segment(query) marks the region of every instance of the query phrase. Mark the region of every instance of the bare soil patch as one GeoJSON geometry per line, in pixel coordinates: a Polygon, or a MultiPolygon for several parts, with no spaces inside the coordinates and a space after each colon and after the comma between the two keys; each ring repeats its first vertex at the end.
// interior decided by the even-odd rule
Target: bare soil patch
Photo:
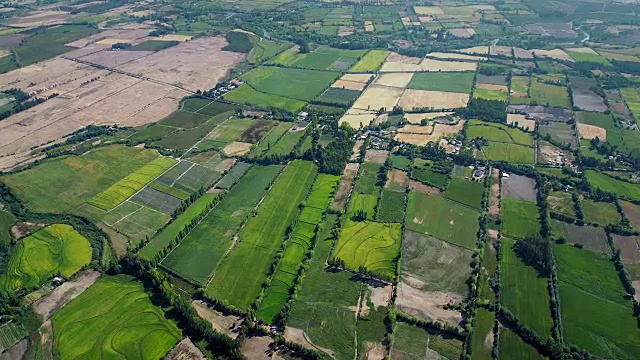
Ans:
{"type": "Polygon", "coordinates": [[[518,114],[507,114],[507,120],[508,124],[512,124],[517,123],[517,127],[526,129],[530,131],[534,131],[536,123],[535,120],[531,120],[526,118],[526,115],[518,114]]]}
{"type": "Polygon", "coordinates": [[[433,124],[431,125],[406,125],[399,129],[398,130],[399,133],[422,134],[426,134],[428,135],[433,133],[434,129],[434,125],[433,124]]]}
{"type": "Polygon", "coordinates": [[[368,149],[365,154],[365,161],[374,162],[380,164],[384,164],[384,163],[388,157],[389,153],[390,152],[386,150],[382,150],[368,149]]]}
{"type": "Polygon", "coordinates": [[[95,52],[83,57],[79,58],[79,60],[88,62],[95,65],[113,68],[123,65],[135,60],[140,59],[155,53],[150,51],[101,51],[99,52],[95,52]]]}
{"type": "Polygon", "coordinates": [[[640,206],[634,204],[630,202],[624,201],[620,201],[620,205],[621,205],[632,226],[636,229],[640,229],[640,206]]]}
{"type": "Polygon", "coordinates": [[[371,302],[373,303],[375,310],[379,307],[387,307],[391,300],[393,292],[393,285],[379,286],[375,286],[367,285],[371,293],[371,302]]]}
{"type": "Polygon", "coordinates": [[[462,315],[458,312],[454,310],[448,310],[444,309],[445,305],[461,301],[462,297],[456,294],[441,292],[433,292],[420,290],[411,286],[404,278],[398,285],[398,295],[396,301],[396,305],[400,311],[406,312],[412,315],[431,320],[446,322],[457,327],[462,320],[462,315]]]}
{"type": "Polygon", "coordinates": [[[476,83],[476,88],[489,90],[496,91],[502,91],[506,92],[508,91],[508,87],[504,85],[493,84],[485,83],[478,83],[477,85],[476,83]]]}
{"type": "Polygon", "coordinates": [[[465,107],[469,100],[469,94],[446,92],[423,90],[408,89],[404,91],[398,103],[404,110],[411,110],[414,108],[451,109],[456,108],[465,107]]]}
{"type": "Polygon", "coordinates": [[[64,283],[53,290],[52,292],[35,303],[33,311],[47,319],[49,319],[53,313],[77,297],[99,279],[100,273],[96,271],[90,271],[82,274],[70,281],[64,283]]]}
{"type": "Polygon", "coordinates": [[[500,170],[496,168],[492,168],[492,181],[491,190],[490,203],[488,211],[490,217],[494,219],[498,218],[500,214],[500,170]]]}
{"type": "Polygon", "coordinates": [[[538,160],[537,158],[538,163],[545,164],[549,163],[559,165],[564,163],[564,160],[566,157],[569,161],[572,157],[572,155],[557,147],[547,142],[540,141],[538,145],[538,160]],[[565,155],[559,155],[563,153],[565,155]]]}
{"type": "Polygon", "coordinates": [[[395,140],[406,143],[419,146],[423,146],[430,142],[431,138],[429,135],[419,134],[404,133],[400,133],[395,136],[395,140]]]}
{"type": "Polygon", "coordinates": [[[224,160],[219,164],[215,167],[215,171],[220,172],[222,172],[230,170],[235,164],[237,160],[233,158],[229,158],[224,160]]]}
{"type": "Polygon", "coordinates": [[[41,228],[45,225],[40,223],[24,222],[20,222],[11,227],[11,233],[15,239],[20,239],[27,236],[32,233],[41,228]]]}
{"type": "Polygon", "coordinates": [[[225,315],[211,308],[205,303],[199,300],[194,300],[192,304],[199,316],[211,323],[214,330],[221,332],[234,339],[238,336],[239,325],[242,321],[241,317],[230,315],[225,315]]]}
{"type": "Polygon", "coordinates": [[[23,339],[1,354],[0,355],[0,360],[11,360],[22,359],[23,355],[24,355],[28,348],[28,339],[23,339]]]}
{"type": "Polygon", "coordinates": [[[430,120],[448,116],[453,114],[453,112],[433,112],[431,113],[404,113],[404,117],[409,123],[414,124],[420,124],[423,119],[430,120]]]}
{"type": "Polygon", "coordinates": [[[249,152],[254,144],[249,143],[239,142],[232,142],[232,143],[226,146],[223,150],[224,153],[228,156],[240,156],[245,154],[249,152]]]}
{"type": "Polygon", "coordinates": [[[508,56],[511,57],[512,55],[512,47],[506,46],[502,46],[492,45],[494,46],[490,46],[489,53],[492,55],[508,56]]]}
{"type": "Polygon", "coordinates": [[[364,345],[365,350],[364,351],[366,355],[365,356],[367,360],[380,360],[385,358],[386,349],[385,348],[382,344],[378,343],[365,342],[364,345]]]}
{"type": "Polygon", "coordinates": [[[284,336],[287,341],[298,343],[306,348],[323,352],[333,357],[335,353],[329,349],[318,346],[313,343],[308,337],[304,330],[287,326],[285,329],[284,336]]]}
{"type": "Polygon", "coordinates": [[[339,79],[330,87],[337,88],[341,88],[360,91],[364,89],[366,85],[366,83],[362,82],[351,81],[339,79]]]}
{"type": "Polygon", "coordinates": [[[206,360],[206,358],[202,352],[197,348],[189,338],[184,338],[166,355],[165,360],[206,360]]]}
{"type": "Polygon", "coordinates": [[[502,177],[502,196],[509,198],[518,200],[535,201],[537,193],[535,180],[524,176],[514,174],[510,174],[510,177],[502,177]]]}
{"type": "Polygon", "coordinates": [[[406,187],[408,183],[408,177],[407,172],[401,170],[395,169],[391,169],[388,174],[387,179],[385,186],[385,188],[389,188],[392,187],[392,184],[396,184],[402,187],[406,187]]]}
{"type": "Polygon", "coordinates": [[[596,138],[596,137],[605,142],[607,138],[607,133],[606,129],[596,126],[587,124],[577,123],[578,130],[581,137],[588,140],[596,138]]]}
{"type": "Polygon", "coordinates": [[[381,75],[375,82],[376,85],[388,86],[393,87],[404,88],[410,81],[413,76],[413,73],[387,73],[381,75]]]}
{"type": "Polygon", "coordinates": [[[166,34],[168,35],[158,36],[160,37],[155,37],[154,40],[165,41],[173,41],[184,42],[192,40],[193,38],[192,36],[186,35],[170,34],[166,34]]]}
{"type": "Polygon", "coordinates": [[[455,29],[451,29],[448,31],[452,36],[460,38],[469,38],[475,34],[475,30],[471,28],[457,28],[455,29]]]}
{"type": "Polygon", "coordinates": [[[440,195],[443,193],[440,189],[426,185],[420,182],[412,180],[410,180],[409,185],[410,189],[413,191],[421,192],[421,193],[433,195],[440,195]]]}
{"type": "Polygon", "coordinates": [[[271,338],[268,336],[260,336],[258,337],[253,337],[245,339],[243,343],[241,348],[241,352],[247,359],[258,360],[262,359],[267,360],[271,359],[272,355],[271,342],[271,338]]]}
{"type": "Polygon", "coordinates": [[[615,244],[621,251],[621,257],[623,262],[627,264],[633,264],[640,263],[640,249],[639,238],[632,236],[623,236],[615,234],[612,234],[615,244]]]}
{"type": "Polygon", "coordinates": [[[347,164],[343,175],[341,181],[339,185],[334,199],[333,206],[339,209],[343,209],[345,207],[349,197],[349,195],[353,186],[354,180],[358,172],[359,164],[347,164]]]}

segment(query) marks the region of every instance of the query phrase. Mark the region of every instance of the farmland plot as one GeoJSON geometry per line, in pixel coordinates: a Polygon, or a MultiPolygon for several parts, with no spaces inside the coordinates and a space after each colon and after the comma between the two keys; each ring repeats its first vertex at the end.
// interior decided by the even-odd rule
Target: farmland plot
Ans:
{"type": "Polygon", "coordinates": [[[187,278],[203,284],[209,277],[232,243],[233,237],[239,227],[254,208],[266,191],[267,186],[274,180],[282,168],[281,166],[268,166],[264,167],[253,167],[202,220],[163,261],[162,265],[187,278]]]}
{"type": "Polygon", "coordinates": [[[310,101],[316,97],[327,87],[337,79],[339,73],[328,71],[311,70],[276,67],[271,66],[269,67],[260,67],[253,70],[242,76],[243,80],[256,90],[265,93],[303,101],[310,101]]]}
{"type": "Polygon", "coordinates": [[[437,356],[440,358],[453,359],[457,359],[462,351],[463,344],[460,340],[441,334],[432,331],[428,331],[402,322],[397,322],[394,334],[394,343],[391,352],[392,359],[423,359],[427,356],[437,356]]]}
{"type": "Polygon", "coordinates": [[[587,170],[585,173],[590,185],[597,187],[603,190],[615,193],[620,196],[632,200],[640,200],[640,185],[619,180],[594,170],[587,170]]]}
{"type": "Polygon", "coordinates": [[[307,195],[317,173],[317,168],[313,163],[302,161],[293,161],[287,167],[259,206],[257,214],[249,219],[237,236],[238,241],[227,257],[222,260],[212,280],[206,290],[212,297],[226,301],[239,308],[247,308],[258,296],[271,264],[284,239],[286,227],[294,220],[300,204],[307,195]]]}
{"type": "Polygon", "coordinates": [[[509,236],[517,238],[523,238],[538,233],[540,229],[540,225],[538,219],[539,215],[539,211],[536,203],[522,200],[516,200],[508,198],[503,198],[501,206],[502,228],[503,233],[509,236]]]}
{"type": "Polygon", "coordinates": [[[552,231],[555,237],[559,238],[562,237],[569,243],[574,244],[580,244],[585,248],[594,252],[606,255],[611,255],[611,250],[608,244],[604,228],[599,226],[597,227],[587,225],[581,226],[567,223],[552,219],[551,224],[552,231]]]}

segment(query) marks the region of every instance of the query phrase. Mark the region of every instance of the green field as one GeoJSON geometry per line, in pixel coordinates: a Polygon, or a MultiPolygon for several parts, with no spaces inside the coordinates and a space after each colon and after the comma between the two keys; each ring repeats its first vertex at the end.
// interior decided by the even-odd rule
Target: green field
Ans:
{"type": "Polygon", "coordinates": [[[550,192],[547,198],[547,202],[549,206],[549,210],[556,213],[565,215],[575,219],[576,216],[574,207],[574,203],[572,198],[572,194],[567,192],[561,191],[553,191],[555,192],[550,192]]]}
{"type": "Polygon", "coordinates": [[[254,166],[201,221],[163,261],[163,265],[187,278],[204,284],[231,245],[235,234],[239,227],[254,208],[266,191],[267,187],[275,178],[283,167],[275,166],[254,166]]]}
{"type": "Polygon", "coordinates": [[[259,143],[255,146],[253,148],[249,154],[252,156],[259,156],[268,151],[275,145],[278,141],[292,126],[292,124],[287,122],[279,122],[269,133],[265,135],[259,143]]]}
{"type": "Polygon", "coordinates": [[[360,91],[343,88],[330,87],[315,100],[314,103],[323,103],[331,105],[342,106],[348,106],[352,104],[356,100],[360,93],[360,91]]]}
{"type": "Polygon", "coordinates": [[[301,265],[310,248],[315,232],[316,226],[321,222],[323,214],[330,202],[335,188],[340,180],[338,176],[319,173],[307,198],[306,203],[299,216],[297,224],[290,235],[281,260],[275,272],[270,285],[265,294],[256,315],[267,323],[272,323],[275,317],[281,310],[288,299],[301,265]]]}
{"type": "Polygon", "coordinates": [[[466,132],[466,136],[471,139],[480,138],[489,141],[518,144],[528,146],[534,146],[534,140],[532,135],[523,131],[522,130],[505,125],[496,123],[489,123],[476,120],[471,120],[468,128],[466,132]]]}
{"type": "Polygon", "coordinates": [[[178,45],[180,42],[176,41],[152,40],[148,40],[141,43],[128,48],[125,50],[132,51],[159,51],[171,47],[178,45]]]}
{"type": "Polygon", "coordinates": [[[302,101],[308,101],[312,100],[316,97],[337,79],[339,72],[276,67],[274,66],[266,66],[264,67],[259,67],[243,75],[242,78],[246,83],[256,90],[264,93],[302,101]]]}
{"type": "Polygon", "coordinates": [[[471,336],[471,345],[470,343],[472,358],[475,360],[491,360],[492,342],[488,342],[487,339],[489,336],[493,340],[493,330],[495,319],[495,314],[483,308],[477,308],[475,311],[475,315],[473,319],[473,333],[471,336]]]}
{"type": "Polygon", "coordinates": [[[238,241],[227,257],[223,259],[206,291],[213,297],[226,301],[239,308],[246,308],[253,303],[260,293],[262,284],[266,278],[270,266],[283,242],[286,229],[296,217],[300,205],[306,197],[317,174],[317,167],[311,162],[297,160],[288,164],[284,171],[275,184],[261,203],[256,215],[250,218],[238,234],[238,241]]]}
{"type": "Polygon", "coordinates": [[[182,128],[189,129],[197,127],[203,124],[208,120],[209,120],[210,116],[188,111],[184,110],[177,110],[171,114],[167,117],[158,122],[158,124],[169,126],[177,128],[182,128]]]}
{"type": "Polygon", "coordinates": [[[391,162],[391,166],[394,168],[402,170],[407,170],[411,164],[411,160],[407,157],[402,155],[393,154],[389,154],[389,158],[391,162]]]}
{"type": "Polygon", "coordinates": [[[389,279],[395,279],[396,261],[400,251],[401,241],[401,225],[396,223],[391,224],[379,223],[367,221],[357,222],[348,221],[342,228],[334,253],[335,257],[345,261],[346,266],[357,271],[362,266],[368,270],[381,275],[389,279]]]}
{"type": "Polygon", "coordinates": [[[371,162],[364,162],[360,167],[351,196],[351,198],[348,209],[348,216],[351,217],[358,214],[359,211],[364,211],[367,219],[372,220],[376,217],[376,207],[380,190],[378,175],[383,165],[371,162]]]}
{"type": "Polygon", "coordinates": [[[598,224],[602,226],[618,224],[621,220],[621,216],[618,212],[616,205],[612,203],[597,202],[589,200],[583,200],[582,205],[586,222],[591,223],[598,224]]]}
{"type": "Polygon", "coordinates": [[[512,313],[528,328],[534,331],[543,338],[550,338],[553,325],[549,304],[550,298],[546,279],[539,276],[535,269],[525,264],[517,255],[513,249],[514,241],[503,236],[501,250],[502,257],[501,288],[501,304],[512,313]]]}
{"type": "Polygon", "coordinates": [[[467,205],[477,210],[481,210],[481,204],[483,196],[484,184],[480,182],[464,180],[460,178],[454,177],[451,180],[444,195],[444,197],[462,204],[467,205]]]}
{"type": "Polygon", "coordinates": [[[468,207],[449,200],[441,196],[429,195],[417,192],[410,192],[406,216],[407,220],[406,225],[407,229],[421,233],[430,235],[453,244],[461,246],[470,249],[474,249],[476,242],[476,234],[478,227],[479,212],[468,207]]]}
{"type": "Polygon", "coordinates": [[[509,97],[509,93],[505,91],[484,89],[478,88],[473,89],[473,98],[479,98],[488,100],[501,101],[507,101],[508,97],[509,97]]]}
{"type": "Polygon", "coordinates": [[[532,79],[530,92],[532,103],[534,102],[539,105],[545,105],[554,107],[571,108],[571,104],[566,86],[546,84],[537,79],[532,79]]]}
{"type": "Polygon", "coordinates": [[[439,91],[447,92],[470,93],[473,85],[474,77],[474,73],[470,72],[418,72],[420,73],[415,73],[406,88],[413,89],[439,91]]]}
{"type": "Polygon", "coordinates": [[[587,62],[611,66],[611,63],[607,59],[607,58],[601,55],[597,54],[587,53],[572,51],[565,51],[570,56],[577,62],[587,62]]]}
{"type": "Polygon", "coordinates": [[[441,335],[431,331],[425,331],[424,329],[409,325],[403,322],[397,322],[394,332],[394,341],[391,353],[391,359],[424,359],[426,354],[433,354],[434,352],[440,355],[440,359],[457,360],[462,352],[463,344],[460,340],[445,335],[441,335]]]}
{"type": "Polygon", "coordinates": [[[444,174],[440,172],[433,171],[428,164],[421,165],[415,164],[411,172],[411,178],[419,181],[427,185],[439,188],[439,189],[444,190],[447,186],[449,179],[449,174],[444,174]]]}
{"type": "Polygon", "coordinates": [[[288,43],[277,42],[262,38],[253,44],[254,46],[247,58],[247,61],[252,64],[257,64],[267,60],[285,50],[289,47],[288,43]]]}
{"type": "Polygon", "coordinates": [[[190,224],[192,220],[201,214],[209,204],[211,204],[217,196],[214,194],[205,194],[197,200],[191,205],[173,221],[161,232],[150,240],[138,253],[140,257],[151,260],[176,238],[180,232],[184,229],[185,225],[190,224]]]}
{"type": "Polygon", "coordinates": [[[87,239],[75,231],[71,226],[63,224],[53,224],[36,232],[20,241],[10,256],[6,269],[0,276],[0,289],[9,292],[22,288],[29,290],[35,289],[46,282],[51,278],[59,274],[67,278],[71,276],[91,261],[92,253],[91,245],[87,239]]]}
{"type": "Polygon", "coordinates": [[[374,72],[378,70],[389,54],[389,51],[385,50],[371,50],[365,55],[349,69],[349,72],[374,72]]]}
{"type": "Polygon", "coordinates": [[[244,84],[239,87],[226,94],[223,99],[241,104],[249,104],[264,108],[276,108],[285,110],[294,113],[303,108],[306,104],[306,102],[294,99],[261,92],[246,84],[244,84]]]}
{"type": "Polygon", "coordinates": [[[321,46],[317,49],[308,53],[299,53],[296,48],[292,48],[282,53],[270,61],[270,63],[299,68],[321,70],[345,70],[366,53],[366,50],[345,50],[332,48],[325,46],[321,46]]]}
{"type": "MultiPolygon", "coordinates": [[[[8,322],[0,325],[0,351],[6,350],[10,348],[21,340],[27,336],[27,332],[22,324],[14,322],[8,322]]],[[[10,355],[7,351],[7,356],[10,355]]]]}
{"type": "Polygon", "coordinates": [[[490,142],[488,146],[482,147],[482,155],[479,154],[479,158],[485,158],[492,161],[504,161],[523,164],[533,164],[535,161],[535,148],[514,144],[490,142]]]}
{"type": "Polygon", "coordinates": [[[288,325],[305,331],[311,341],[316,345],[331,349],[335,353],[334,357],[338,360],[353,360],[354,356],[355,330],[355,314],[353,309],[357,304],[362,283],[353,280],[353,276],[350,272],[342,271],[326,271],[325,266],[325,261],[330,253],[333,242],[331,235],[331,229],[337,221],[336,215],[327,215],[327,221],[322,223],[318,232],[317,242],[313,257],[306,272],[300,289],[293,307],[288,325]]]}
{"type": "Polygon", "coordinates": [[[590,185],[597,187],[603,190],[615,193],[620,196],[632,200],[640,200],[640,184],[631,183],[616,179],[594,170],[586,170],[585,174],[590,185]]]}
{"type": "Polygon", "coordinates": [[[278,154],[286,155],[294,151],[296,146],[301,139],[305,136],[306,132],[304,131],[288,131],[267,151],[266,155],[268,156],[278,154]]]}
{"type": "MultiPolygon", "coordinates": [[[[153,236],[157,230],[169,221],[170,216],[164,213],[131,201],[126,201],[110,212],[104,214],[102,218],[102,223],[118,231],[119,234],[126,236],[131,245],[136,246],[142,241],[153,236]]],[[[126,250],[127,244],[117,244],[113,240],[114,247],[120,255],[126,250]]]]}
{"type": "Polygon", "coordinates": [[[72,211],[95,195],[158,157],[158,153],[154,150],[124,147],[124,146],[99,147],[80,156],[65,156],[46,161],[28,170],[4,176],[1,179],[27,206],[31,211],[47,213],[63,213],[72,211]]]}
{"type": "Polygon", "coordinates": [[[511,199],[512,198],[503,197],[501,202],[502,232],[506,235],[517,238],[524,238],[528,236],[539,232],[540,228],[540,225],[538,221],[539,215],[539,211],[536,203],[528,201],[511,199]]]}
{"type": "Polygon", "coordinates": [[[8,248],[11,243],[11,228],[16,222],[15,217],[10,213],[4,210],[0,210],[0,249],[8,248]]]}
{"type": "Polygon", "coordinates": [[[472,251],[462,247],[456,246],[430,236],[410,231],[406,231],[404,236],[403,247],[402,270],[405,275],[415,278],[425,283],[424,291],[439,291],[466,296],[468,289],[466,282],[471,272],[470,262],[472,257],[472,251]]]}
{"type": "Polygon", "coordinates": [[[625,298],[626,294],[616,272],[613,264],[608,258],[584,249],[578,249],[569,245],[556,245],[554,249],[559,280],[560,305],[563,325],[565,342],[576,345],[599,357],[621,359],[635,359],[640,351],[640,344],[637,340],[640,336],[640,331],[637,326],[636,321],[632,316],[632,303],[625,298]]]}
{"type": "Polygon", "coordinates": [[[620,92],[633,116],[637,123],[640,118],[640,93],[634,88],[621,88],[620,92]]]}
{"type": "Polygon", "coordinates": [[[163,357],[183,336],[173,321],[166,318],[164,313],[152,303],[143,286],[132,277],[124,276],[104,277],[97,282],[54,315],[52,320],[55,331],[54,348],[56,358],[69,359],[100,359],[115,358],[158,359],[163,357]]]}
{"type": "Polygon", "coordinates": [[[498,360],[510,360],[515,358],[523,360],[542,360],[546,358],[539,354],[535,348],[525,342],[515,333],[507,328],[501,327],[499,334],[499,346],[498,344],[499,353],[498,360]]]}
{"type": "Polygon", "coordinates": [[[404,217],[405,197],[405,192],[399,192],[383,189],[377,211],[376,220],[380,222],[394,222],[401,223],[404,217]]]}
{"type": "Polygon", "coordinates": [[[95,196],[88,201],[89,204],[104,210],[109,210],[122,203],[175,164],[177,160],[167,157],[163,157],[153,160],[148,164],[140,168],[95,196]]]}

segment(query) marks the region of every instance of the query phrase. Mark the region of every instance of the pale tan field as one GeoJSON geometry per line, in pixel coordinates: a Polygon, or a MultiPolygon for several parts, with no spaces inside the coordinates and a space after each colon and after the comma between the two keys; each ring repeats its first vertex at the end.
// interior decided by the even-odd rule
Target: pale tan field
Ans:
{"type": "Polygon", "coordinates": [[[578,48],[568,48],[565,50],[579,53],[598,55],[598,53],[594,50],[590,48],[586,47],[580,47],[578,48]]]}
{"type": "Polygon", "coordinates": [[[403,93],[403,89],[397,88],[374,85],[367,88],[359,98],[354,102],[353,108],[371,110],[377,110],[383,107],[390,111],[398,102],[403,93]]]}
{"type": "Polygon", "coordinates": [[[400,63],[409,64],[419,64],[422,60],[421,58],[415,57],[404,56],[394,52],[391,52],[388,56],[386,60],[386,62],[400,63]]]}
{"type": "Polygon", "coordinates": [[[399,129],[398,130],[399,133],[426,134],[432,134],[434,129],[434,124],[429,124],[431,125],[406,125],[399,129]]]}
{"type": "Polygon", "coordinates": [[[462,297],[456,294],[450,293],[426,291],[421,289],[412,283],[420,281],[408,276],[403,276],[403,280],[399,283],[396,304],[399,310],[421,318],[445,322],[456,327],[461,322],[462,318],[461,314],[457,311],[453,310],[445,310],[443,307],[449,303],[462,301],[462,297]]]}
{"type": "Polygon", "coordinates": [[[606,129],[596,126],[587,124],[577,123],[578,130],[581,137],[588,140],[596,138],[596,137],[603,141],[606,141],[607,132],[606,129]]]}
{"type": "Polygon", "coordinates": [[[376,78],[375,84],[378,85],[393,87],[404,88],[410,82],[413,75],[412,73],[387,73],[381,75],[377,80],[376,78]]]}
{"type": "Polygon", "coordinates": [[[13,18],[3,23],[14,27],[33,27],[49,25],[55,25],[64,23],[69,17],[69,13],[64,11],[45,10],[43,11],[35,11],[30,13],[29,15],[17,18],[13,18]]]}
{"type": "Polygon", "coordinates": [[[372,21],[365,21],[365,31],[371,32],[375,30],[374,26],[372,21]]]}
{"type": "Polygon", "coordinates": [[[376,118],[376,114],[346,114],[342,116],[339,122],[340,124],[344,123],[348,123],[353,129],[358,129],[362,126],[367,126],[376,118]]]}
{"type": "Polygon", "coordinates": [[[537,49],[532,49],[534,50],[530,50],[538,57],[545,57],[562,60],[573,62],[574,62],[573,58],[570,57],[567,53],[560,49],[547,50],[537,49]]]}
{"type": "Polygon", "coordinates": [[[484,60],[488,59],[486,57],[482,57],[478,56],[455,53],[431,52],[433,53],[429,53],[425,56],[440,59],[447,59],[466,60],[473,61],[484,60]]]}
{"type": "Polygon", "coordinates": [[[462,38],[469,38],[475,34],[475,30],[471,28],[458,28],[456,29],[451,29],[448,31],[452,36],[462,38]]]}
{"type": "Polygon", "coordinates": [[[153,40],[168,41],[173,41],[184,42],[192,40],[193,38],[192,36],[184,35],[172,34],[169,34],[165,35],[153,38],[153,40]]]}
{"type": "Polygon", "coordinates": [[[449,109],[457,108],[466,106],[469,100],[469,94],[421,90],[408,89],[404,91],[398,103],[403,109],[408,110],[415,108],[449,109]]]}
{"type": "Polygon", "coordinates": [[[374,75],[368,74],[345,74],[339,79],[345,81],[361,82],[365,83],[369,81],[369,79],[374,75]]]}
{"type": "Polygon", "coordinates": [[[477,63],[473,62],[449,61],[445,61],[425,58],[420,64],[420,67],[425,71],[435,72],[444,71],[475,71],[477,67],[477,63]]]}
{"type": "Polygon", "coordinates": [[[143,58],[132,61],[118,68],[121,70],[126,71],[178,86],[193,91],[201,89],[209,89],[225,77],[231,68],[245,58],[246,54],[225,51],[221,49],[228,44],[224,37],[202,37],[152,54],[143,58]]]}
{"type": "Polygon", "coordinates": [[[395,140],[401,142],[418,146],[423,146],[427,144],[431,139],[431,135],[419,134],[403,133],[399,133],[395,136],[395,140]]]}
{"type": "Polygon", "coordinates": [[[497,9],[492,5],[471,5],[467,7],[473,8],[478,10],[482,10],[488,12],[497,11],[497,9]]]}
{"type": "Polygon", "coordinates": [[[431,22],[435,20],[435,18],[431,16],[419,16],[418,18],[421,23],[427,23],[431,22]]]}
{"type": "Polygon", "coordinates": [[[240,156],[245,154],[249,152],[254,144],[249,143],[239,142],[232,142],[232,143],[228,145],[223,149],[223,153],[227,155],[228,156],[240,156]]]}
{"type": "Polygon", "coordinates": [[[332,83],[331,87],[336,88],[341,88],[360,91],[364,89],[366,87],[366,83],[360,82],[351,81],[343,80],[337,80],[333,85],[332,83]]]}
{"type": "Polygon", "coordinates": [[[412,64],[408,63],[396,62],[386,61],[382,66],[379,72],[383,73],[386,72],[412,72],[410,73],[421,71],[422,67],[418,64],[412,64]]]}
{"type": "Polygon", "coordinates": [[[389,151],[385,150],[368,149],[365,153],[365,161],[370,162],[374,162],[380,164],[384,164],[389,155],[389,151]]]}
{"type": "Polygon", "coordinates": [[[416,14],[421,15],[439,15],[444,14],[444,12],[440,7],[436,6],[414,6],[414,10],[416,14]]]}
{"type": "Polygon", "coordinates": [[[506,92],[508,91],[508,87],[504,85],[493,84],[483,83],[476,83],[476,88],[489,90],[498,91],[502,91],[506,92]]]}
{"type": "Polygon", "coordinates": [[[515,57],[517,58],[524,59],[531,59],[533,58],[533,54],[531,50],[527,50],[520,48],[514,47],[513,49],[515,57]]]}
{"type": "Polygon", "coordinates": [[[459,52],[469,54],[474,54],[487,55],[489,52],[489,47],[487,46],[474,46],[476,47],[464,48],[466,49],[457,50],[457,52],[459,52]]]}
{"type": "Polygon", "coordinates": [[[433,132],[430,134],[413,134],[401,133],[397,134],[395,139],[399,141],[420,146],[424,145],[431,141],[434,142],[438,141],[441,137],[459,133],[463,128],[465,121],[461,119],[457,124],[453,125],[447,125],[438,123],[434,124],[433,128],[433,132]]]}
{"type": "Polygon", "coordinates": [[[496,55],[507,56],[511,57],[512,55],[512,47],[506,46],[490,46],[490,51],[488,52],[492,55],[496,55]]]}
{"type": "Polygon", "coordinates": [[[420,124],[423,119],[431,120],[436,118],[443,117],[453,114],[453,112],[433,112],[431,113],[406,113],[405,112],[404,117],[407,121],[408,122],[412,124],[420,124]]]}
{"type": "Polygon", "coordinates": [[[115,68],[128,63],[148,56],[154,53],[150,51],[110,51],[106,51],[94,52],[86,56],[78,58],[77,60],[88,62],[93,64],[110,68],[115,68]]]}
{"type": "Polygon", "coordinates": [[[142,11],[138,11],[132,12],[129,14],[135,17],[144,17],[152,14],[156,12],[152,10],[140,10],[142,11]]]}
{"type": "Polygon", "coordinates": [[[525,115],[519,114],[507,114],[507,123],[509,124],[518,123],[518,127],[528,129],[526,130],[533,131],[535,128],[535,124],[536,126],[535,120],[533,120],[527,119],[525,115]]]}
{"type": "Polygon", "coordinates": [[[116,43],[119,42],[131,42],[134,40],[141,39],[149,35],[150,29],[134,29],[132,30],[107,30],[78,40],[64,45],[78,48],[82,48],[87,46],[91,44],[98,43],[103,40],[108,39],[117,39],[116,43]]]}

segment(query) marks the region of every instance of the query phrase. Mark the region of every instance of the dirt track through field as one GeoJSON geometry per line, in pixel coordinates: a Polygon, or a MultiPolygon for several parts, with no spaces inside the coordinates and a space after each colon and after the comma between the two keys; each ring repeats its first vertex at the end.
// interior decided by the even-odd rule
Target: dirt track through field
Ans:
{"type": "Polygon", "coordinates": [[[49,319],[53,313],[64,306],[83,292],[99,279],[100,273],[96,271],[90,271],[79,276],[73,280],[64,283],[55,289],[48,295],[39,300],[34,306],[34,312],[42,316],[46,319],[49,319]]]}

